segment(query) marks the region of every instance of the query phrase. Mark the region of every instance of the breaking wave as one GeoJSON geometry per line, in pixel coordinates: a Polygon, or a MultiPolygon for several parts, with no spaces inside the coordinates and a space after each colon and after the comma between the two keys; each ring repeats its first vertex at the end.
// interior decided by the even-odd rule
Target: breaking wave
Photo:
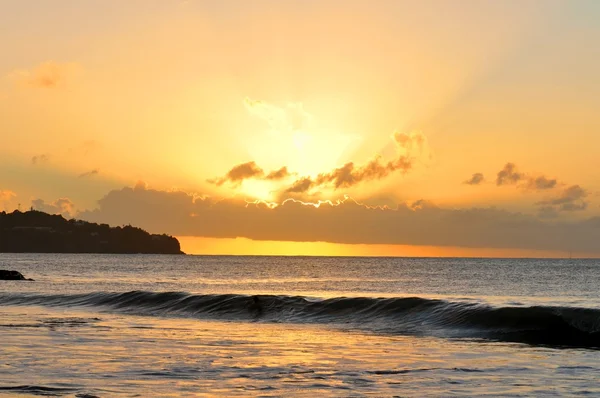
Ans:
{"type": "Polygon", "coordinates": [[[341,297],[325,299],[317,299],[299,296],[267,295],[215,294],[199,295],[177,292],[162,292],[132,291],[123,293],[57,294],[53,295],[0,293],[0,305],[26,305],[95,307],[127,314],[154,316],[180,316],[197,318],[263,322],[332,324],[384,333],[404,335],[426,335],[455,338],[469,338],[567,347],[600,348],[600,309],[548,306],[518,307],[497,307],[481,304],[412,297],[406,298],[358,298],[341,297]]]}

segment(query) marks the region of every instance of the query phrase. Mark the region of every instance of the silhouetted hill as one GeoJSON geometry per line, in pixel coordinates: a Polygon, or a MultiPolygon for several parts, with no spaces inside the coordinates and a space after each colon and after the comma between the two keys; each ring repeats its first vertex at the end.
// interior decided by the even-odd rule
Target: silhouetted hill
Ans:
{"type": "Polygon", "coordinates": [[[139,228],[130,226],[120,227],[111,227],[106,224],[99,224],[73,219],[67,220],[60,215],[52,215],[35,210],[24,212],[16,211],[12,213],[0,212],[0,252],[14,252],[61,253],[136,253],[159,254],[182,254],[178,240],[172,236],[151,234],[139,228]]]}

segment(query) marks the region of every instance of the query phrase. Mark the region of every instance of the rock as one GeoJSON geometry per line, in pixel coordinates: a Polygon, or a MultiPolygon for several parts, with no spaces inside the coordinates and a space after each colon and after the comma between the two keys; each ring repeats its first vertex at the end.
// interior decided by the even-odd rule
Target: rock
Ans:
{"type": "Polygon", "coordinates": [[[20,280],[33,281],[33,279],[29,279],[24,277],[20,272],[12,270],[0,270],[0,280],[20,280]]]}

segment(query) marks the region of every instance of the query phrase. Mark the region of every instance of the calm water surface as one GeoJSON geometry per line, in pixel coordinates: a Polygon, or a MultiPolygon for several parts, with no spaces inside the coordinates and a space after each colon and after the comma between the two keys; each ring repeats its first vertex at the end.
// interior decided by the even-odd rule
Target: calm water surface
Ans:
{"type": "Polygon", "coordinates": [[[244,257],[0,254],[0,269],[17,269],[36,282],[0,281],[0,395],[90,396],[469,396],[559,396],[600,395],[600,336],[600,263],[596,260],[513,260],[292,257],[244,257]]]}

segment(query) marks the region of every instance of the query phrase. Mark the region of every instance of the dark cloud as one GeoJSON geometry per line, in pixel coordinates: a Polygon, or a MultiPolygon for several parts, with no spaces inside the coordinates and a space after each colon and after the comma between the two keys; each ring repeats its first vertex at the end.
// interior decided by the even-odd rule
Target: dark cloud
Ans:
{"type": "Polygon", "coordinates": [[[99,169],[94,169],[87,172],[83,173],[78,176],[80,178],[84,178],[93,176],[99,174],[99,169]]]}
{"type": "Polygon", "coordinates": [[[52,214],[58,214],[62,215],[66,218],[70,218],[74,216],[75,212],[75,207],[72,201],[68,198],[60,198],[51,203],[46,203],[43,199],[38,199],[32,200],[31,205],[33,209],[41,211],[52,214]]]}
{"type": "Polygon", "coordinates": [[[502,170],[497,173],[496,185],[500,186],[505,185],[515,184],[521,180],[526,176],[522,173],[517,172],[515,164],[511,163],[507,163],[502,170]]]}
{"type": "Polygon", "coordinates": [[[224,177],[208,181],[219,186],[225,183],[225,182],[229,182],[237,186],[244,180],[250,178],[261,177],[265,174],[262,168],[258,167],[254,161],[250,161],[233,167],[224,177]]]}
{"type": "Polygon", "coordinates": [[[33,156],[31,159],[31,163],[34,165],[46,163],[49,161],[49,155],[45,154],[41,154],[39,155],[33,156]]]}
{"type": "Polygon", "coordinates": [[[313,185],[313,181],[308,177],[305,177],[295,181],[291,186],[284,191],[286,193],[303,193],[309,190],[313,185]]]}
{"type": "Polygon", "coordinates": [[[271,172],[265,176],[265,171],[253,161],[250,161],[233,167],[224,177],[208,180],[209,182],[220,186],[227,182],[231,183],[234,186],[239,186],[245,179],[261,179],[273,181],[285,179],[293,174],[288,171],[287,167],[283,167],[277,170],[271,172]]]}
{"type": "Polygon", "coordinates": [[[584,211],[587,207],[589,203],[585,200],[588,195],[587,191],[578,185],[573,185],[564,189],[558,197],[548,200],[538,202],[537,204],[547,209],[552,208],[555,212],[562,211],[584,211]]]}
{"type": "Polygon", "coordinates": [[[481,173],[474,173],[470,179],[465,181],[464,183],[470,185],[480,185],[485,179],[483,174],[481,173]]]}
{"type": "Polygon", "coordinates": [[[439,208],[425,201],[418,201],[410,205],[399,205],[396,209],[367,207],[349,199],[335,204],[321,203],[318,207],[289,199],[275,208],[260,202],[253,204],[240,199],[220,200],[199,197],[182,192],[157,191],[140,187],[112,191],[99,201],[99,209],[80,213],[78,217],[92,221],[120,225],[130,223],[154,232],[185,236],[198,236],[220,238],[243,237],[258,240],[309,241],[357,244],[396,244],[454,246],[481,248],[501,248],[578,251],[584,253],[600,253],[600,217],[578,222],[565,222],[542,220],[537,217],[490,208],[449,209],[439,208]]]}
{"type": "Polygon", "coordinates": [[[342,188],[347,188],[355,185],[363,181],[381,179],[396,171],[406,172],[412,168],[412,161],[408,158],[403,156],[398,159],[385,163],[379,158],[374,159],[363,166],[358,167],[352,162],[347,163],[343,166],[334,170],[329,173],[320,174],[315,181],[317,186],[323,185],[332,184],[335,189],[342,188]]]}
{"type": "Polygon", "coordinates": [[[302,193],[317,187],[329,186],[334,189],[347,188],[351,187],[365,181],[382,179],[395,172],[407,172],[412,168],[416,158],[416,152],[422,153],[426,145],[426,139],[421,133],[394,133],[393,138],[397,146],[399,154],[397,158],[386,162],[379,156],[373,159],[364,165],[358,166],[353,162],[348,162],[341,167],[337,168],[330,172],[319,174],[316,178],[303,177],[294,182],[285,192],[302,193]]]}
{"type": "MultiPolygon", "coordinates": [[[[554,218],[558,216],[560,212],[581,211],[587,209],[588,203],[585,199],[588,195],[588,192],[578,185],[571,185],[563,190],[558,196],[552,199],[537,202],[539,216],[543,218],[554,218]]],[[[559,184],[557,179],[544,176],[531,177],[517,171],[516,166],[512,163],[507,163],[497,176],[497,185],[515,184],[521,181],[525,182],[518,187],[528,190],[542,191],[555,189],[559,184]]]]}
{"type": "MultiPolygon", "coordinates": [[[[500,186],[507,185],[516,185],[517,183],[524,182],[518,185],[519,188],[530,190],[547,190],[554,189],[558,184],[557,179],[540,176],[534,177],[518,171],[516,165],[513,163],[507,163],[501,171],[497,172],[496,185],[500,186]]],[[[479,173],[473,175],[473,179],[468,181],[465,183],[470,183],[479,173]]],[[[482,174],[480,178],[483,178],[482,174]]],[[[477,185],[476,183],[471,185],[477,185]]]]}
{"type": "MultiPolygon", "coordinates": [[[[386,162],[379,155],[364,165],[357,166],[354,162],[349,162],[329,172],[323,173],[313,178],[305,176],[299,178],[288,187],[283,189],[283,193],[304,193],[311,189],[318,187],[330,187],[334,189],[348,188],[365,181],[382,179],[397,171],[406,172],[412,168],[417,155],[423,154],[427,144],[425,136],[419,133],[400,133],[396,132],[392,137],[397,147],[399,154],[397,158],[386,162]]],[[[296,174],[290,173],[285,166],[265,176],[265,171],[253,161],[234,166],[224,177],[208,180],[208,182],[213,183],[219,186],[229,182],[238,187],[244,179],[283,180],[296,174]]]]}
{"type": "Polygon", "coordinates": [[[352,187],[360,182],[385,178],[394,171],[401,170],[405,172],[411,168],[412,164],[409,160],[405,159],[384,163],[378,158],[371,161],[364,166],[356,167],[353,162],[346,163],[345,165],[328,173],[319,174],[314,180],[309,177],[304,177],[294,182],[285,192],[303,193],[313,188],[323,186],[330,185],[335,189],[352,187]]]}
{"type": "Polygon", "coordinates": [[[290,174],[288,170],[285,166],[279,169],[280,170],[273,171],[266,176],[265,179],[268,180],[279,180],[284,179],[292,175],[290,174]]]}
{"type": "Polygon", "coordinates": [[[544,176],[540,176],[535,178],[529,178],[528,185],[527,183],[527,188],[537,190],[546,190],[555,188],[557,184],[557,179],[550,179],[544,176]]]}

